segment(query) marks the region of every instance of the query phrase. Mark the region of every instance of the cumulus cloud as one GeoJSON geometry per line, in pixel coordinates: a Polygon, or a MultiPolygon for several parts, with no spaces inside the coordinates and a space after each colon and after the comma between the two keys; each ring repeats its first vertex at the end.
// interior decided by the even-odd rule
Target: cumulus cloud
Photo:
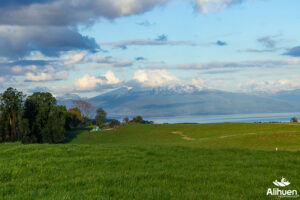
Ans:
{"type": "Polygon", "coordinates": [[[10,80],[14,80],[13,83],[16,84],[20,84],[26,82],[44,82],[55,81],[66,80],[68,77],[68,73],[65,68],[59,67],[63,64],[57,61],[35,60],[19,60],[17,61],[6,61],[2,63],[0,63],[0,74],[5,74],[6,78],[10,80]]]}
{"type": "Polygon", "coordinates": [[[58,59],[56,60],[26,60],[8,61],[0,62],[0,74],[4,74],[9,77],[18,76],[26,76],[24,75],[28,73],[35,74],[39,74],[43,73],[50,74],[48,73],[54,74],[59,73],[63,71],[67,71],[74,68],[72,67],[73,66],[66,63],[68,62],[63,59],[58,59]]]}
{"type": "Polygon", "coordinates": [[[190,84],[191,84],[191,85],[196,87],[197,89],[201,90],[205,88],[205,85],[206,81],[204,79],[200,78],[195,78],[193,79],[192,80],[190,84]]]}
{"type": "Polygon", "coordinates": [[[108,73],[103,74],[103,76],[105,79],[105,84],[117,84],[121,82],[121,80],[117,78],[113,72],[111,71],[106,72],[108,73]]]}
{"type": "MultiPolygon", "coordinates": [[[[81,35],[75,27],[79,25],[89,25],[102,18],[110,19],[143,13],[173,0],[142,0],[85,0],[32,0],[24,1],[18,0],[2,0],[0,3],[0,57],[2,56],[15,59],[24,57],[34,51],[39,51],[47,56],[59,56],[60,52],[75,50],[88,50],[92,52],[100,50],[94,39],[81,35]]],[[[203,45],[194,42],[178,41],[168,41],[166,35],[162,36],[153,40],[142,40],[124,41],[123,44],[111,44],[107,43],[106,45],[119,47],[124,49],[129,45],[185,45],[192,46],[203,45]]],[[[185,0],[194,4],[196,9],[206,13],[212,8],[218,10],[241,0],[185,0]]],[[[149,25],[149,23],[143,23],[143,25],[149,25]]]]}
{"type": "Polygon", "coordinates": [[[112,71],[108,71],[108,72],[100,76],[92,75],[87,73],[75,81],[73,85],[73,89],[79,91],[87,91],[94,90],[103,89],[107,88],[107,86],[119,84],[121,82],[115,75],[112,71]]]}
{"type": "Polygon", "coordinates": [[[127,0],[123,1],[115,0],[84,0],[86,1],[78,0],[50,0],[36,1],[38,0],[24,1],[19,0],[0,4],[0,24],[19,25],[52,25],[57,26],[76,25],[79,23],[88,23],[100,17],[111,19],[129,15],[142,13],[147,11],[158,5],[162,5],[167,0],[127,0]]]}
{"type": "Polygon", "coordinates": [[[197,76],[193,77],[184,78],[180,78],[170,73],[169,71],[165,70],[137,70],[134,74],[130,81],[123,83],[129,87],[140,87],[149,88],[147,87],[153,88],[157,87],[162,88],[176,89],[177,91],[186,92],[190,92],[202,90],[207,87],[206,86],[206,81],[202,78],[197,76]]]}
{"type": "Polygon", "coordinates": [[[123,16],[142,13],[158,5],[165,3],[165,0],[128,0],[124,1],[114,0],[87,0],[83,1],[79,0],[43,0],[39,1],[35,0],[24,1],[18,0],[5,0],[0,2],[0,56],[8,57],[12,59],[21,58],[28,55],[33,51],[39,51],[47,56],[59,56],[60,52],[75,50],[88,50],[92,52],[96,52],[100,49],[94,39],[81,35],[75,27],[79,25],[83,25],[92,23],[99,18],[105,18],[112,19],[123,16]]]}
{"type": "Polygon", "coordinates": [[[103,83],[103,80],[99,78],[98,79],[95,75],[85,74],[85,75],[75,81],[74,85],[77,91],[78,90],[89,90],[94,89],[99,85],[103,83]]]}
{"type": "Polygon", "coordinates": [[[166,70],[137,70],[134,74],[132,81],[133,81],[141,85],[141,86],[152,87],[165,86],[171,84],[178,81],[179,79],[166,70]]]}
{"type": "MultiPolygon", "coordinates": [[[[93,22],[95,19],[100,18],[114,19],[119,17],[143,13],[172,0],[121,0],[84,0],[86,1],[78,0],[29,0],[25,1],[19,0],[2,0],[0,3],[0,24],[13,25],[43,25],[60,26],[84,24],[93,22]]],[[[242,0],[184,0],[192,3],[195,7],[195,9],[204,13],[207,13],[212,10],[213,11],[219,10],[227,7],[233,4],[242,2],[242,0]]]]}
{"type": "Polygon", "coordinates": [[[73,29],[66,27],[48,27],[50,26],[42,27],[32,26],[28,27],[18,26],[0,26],[0,56],[2,56],[15,59],[24,57],[29,55],[31,52],[38,51],[47,56],[59,56],[61,52],[65,52],[75,50],[87,50],[91,52],[95,52],[99,50],[99,47],[95,40],[86,36],[83,36],[73,29]]]}

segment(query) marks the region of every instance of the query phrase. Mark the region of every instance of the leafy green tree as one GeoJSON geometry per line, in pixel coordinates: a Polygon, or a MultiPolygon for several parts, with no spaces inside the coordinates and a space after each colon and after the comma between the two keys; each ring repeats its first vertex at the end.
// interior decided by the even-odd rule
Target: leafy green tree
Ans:
{"type": "Polygon", "coordinates": [[[77,127],[82,121],[82,116],[81,112],[79,108],[70,108],[68,111],[70,115],[71,125],[73,127],[77,127]]]}
{"type": "Polygon", "coordinates": [[[50,134],[47,125],[51,110],[55,109],[56,103],[56,99],[49,93],[45,93],[37,92],[29,96],[25,102],[24,111],[24,116],[28,121],[30,131],[30,135],[29,137],[31,142],[35,143],[50,142],[50,138],[52,138],[47,134],[50,134]]]}
{"type": "Polygon", "coordinates": [[[96,123],[100,126],[102,125],[104,121],[106,121],[107,114],[102,108],[98,108],[96,111],[96,115],[95,120],[96,118],[96,123]]]}
{"type": "Polygon", "coordinates": [[[124,125],[125,124],[128,124],[129,122],[129,118],[127,117],[126,116],[123,120],[124,125]]]}
{"type": "Polygon", "coordinates": [[[114,120],[110,121],[110,122],[109,124],[110,128],[115,128],[119,126],[121,125],[119,124],[121,124],[119,120],[112,119],[114,120]]]}
{"type": "Polygon", "coordinates": [[[47,125],[47,129],[49,130],[48,136],[49,134],[51,137],[50,141],[52,142],[50,143],[61,143],[63,142],[65,138],[64,136],[66,132],[69,128],[69,124],[67,124],[67,120],[68,114],[67,110],[65,106],[55,106],[53,110],[50,113],[47,125]]]}
{"type": "Polygon", "coordinates": [[[142,116],[138,116],[134,117],[131,121],[133,123],[143,123],[143,119],[142,116]]]}
{"type": "Polygon", "coordinates": [[[299,120],[295,117],[292,117],[290,121],[290,122],[295,123],[299,122],[297,121],[299,120]]]}
{"type": "Polygon", "coordinates": [[[22,108],[25,96],[24,96],[22,92],[17,91],[17,90],[12,88],[8,88],[3,94],[0,94],[0,142],[15,141],[19,141],[22,137],[23,131],[23,124],[25,128],[25,124],[22,121],[22,108]]]}
{"type": "Polygon", "coordinates": [[[45,93],[37,92],[30,96],[29,96],[25,102],[24,111],[24,118],[28,120],[28,127],[30,131],[23,140],[23,142],[40,143],[58,143],[64,141],[64,136],[66,129],[66,123],[67,111],[65,106],[56,106],[56,100],[51,93],[45,93]]]}

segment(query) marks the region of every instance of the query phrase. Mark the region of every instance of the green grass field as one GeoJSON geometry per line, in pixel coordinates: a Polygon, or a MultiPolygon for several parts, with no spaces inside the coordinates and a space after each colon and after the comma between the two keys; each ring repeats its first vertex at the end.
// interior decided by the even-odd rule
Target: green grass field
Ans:
{"type": "Polygon", "coordinates": [[[279,180],[283,177],[287,178],[292,184],[285,189],[296,189],[300,193],[300,124],[285,123],[271,124],[223,123],[225,124],[173,125],[133,125],[125,126],[117,130],[113,130],[91,133],[86,129],[77,129],[69,133],[67,144],[51,145],[23,145],[18,143],[0,144],[0,199],[89,199],[146,199],[198,199],[252,199],[277,199],[266,196],[267,188],[274,187],[272,183],[275,179],[279,180]]]}

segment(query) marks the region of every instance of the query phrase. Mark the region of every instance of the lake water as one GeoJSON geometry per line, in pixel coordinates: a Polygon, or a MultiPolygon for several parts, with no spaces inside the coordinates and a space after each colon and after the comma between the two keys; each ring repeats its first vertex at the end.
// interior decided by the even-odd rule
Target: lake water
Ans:
{"type": "Polygon", "coordinates": [[[289,122],[292,117],[296,117],[300,120],[300,113],[259,113],[257,114],[243,114],[221,115],[209,115],[187,116],[168,117],[146,118],[146,120],[153,121],[155,122],[153,123],[211,123],[232,122],[289,122]]]}

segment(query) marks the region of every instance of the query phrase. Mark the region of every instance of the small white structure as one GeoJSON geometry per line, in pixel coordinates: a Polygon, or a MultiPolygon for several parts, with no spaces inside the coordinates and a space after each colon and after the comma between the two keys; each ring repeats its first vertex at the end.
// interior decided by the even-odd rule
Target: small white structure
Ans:
{"type": "Polygon", "coordinates": [[[98,132],[102,130],[97,126],[98,127],[96,127],[89,132],[98,132]]]}

